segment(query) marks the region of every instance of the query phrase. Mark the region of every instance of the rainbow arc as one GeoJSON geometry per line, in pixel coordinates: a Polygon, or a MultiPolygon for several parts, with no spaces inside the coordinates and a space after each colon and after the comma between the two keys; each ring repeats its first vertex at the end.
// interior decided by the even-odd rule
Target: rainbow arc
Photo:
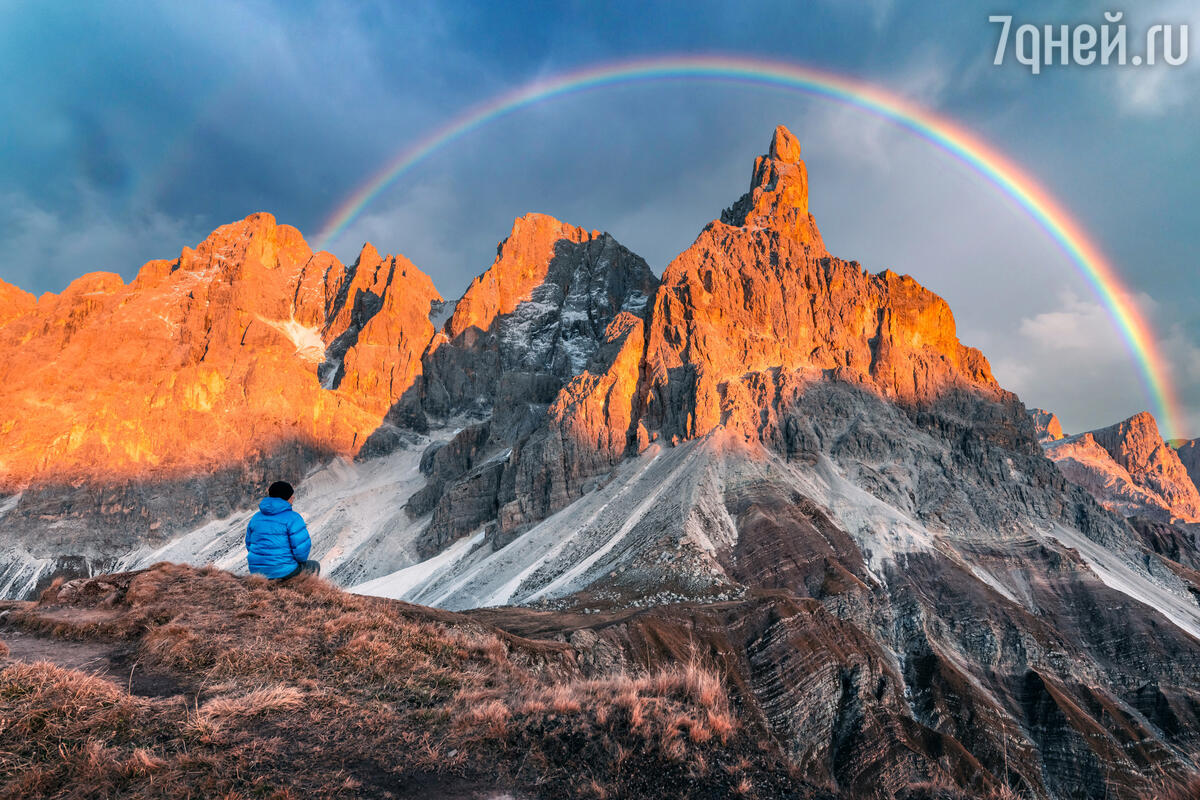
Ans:
{"type": "Polygon", "coordinates": [[[789,89],[843,103],[883,118],[929,142],[969,166],[1015,202],[1049,236],[1095,292],[1138,365],[1140,378],[1168,439],[1180,438],[1182,414],[1169,371],[1153,332],[1118,273],[1079,224],[1044,187],[1006,156],[960,125],[905,98],[859,80],[808,67],[785,62],[717,56],[674,56],[603,64],[529,83],[472,107],[398,153],[348,195],[329,216],[317,238],[322,249],[338,237],[379,194],[421,160],[481,127],[525,108],[571,94],[623,84],[684,80],[736,83],[789,89]]]}

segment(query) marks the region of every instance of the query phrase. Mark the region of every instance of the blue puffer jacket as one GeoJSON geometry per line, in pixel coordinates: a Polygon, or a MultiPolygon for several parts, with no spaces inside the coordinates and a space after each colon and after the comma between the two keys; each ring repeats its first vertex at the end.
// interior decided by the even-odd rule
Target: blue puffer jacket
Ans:
{"type": "Polygon", "coordinates": [[[289,574],[308,559],[311,547],[310,536],[303,518],[293,510],[290,503],[283,499],[268,497],[260,501],[259,510],[248,523],[246,537],[247,559],[250,572],[261,574],[269,578],[280,578],[289,574]]]}

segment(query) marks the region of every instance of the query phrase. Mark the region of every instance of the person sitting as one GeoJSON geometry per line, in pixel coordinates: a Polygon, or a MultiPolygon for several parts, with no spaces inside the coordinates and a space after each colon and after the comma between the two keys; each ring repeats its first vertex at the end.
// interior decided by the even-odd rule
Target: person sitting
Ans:
{"type": "Polygon", "coordinates": [[[284,580],[303,573],[320,574],[320,565],[318,561],[308,559],[311,548],[311,540],[305,521],[292,507],[294,489],[288,482],[278,481],[269,486],[268,496],[260,502],[258,511],[248,523],[245,541],[249,571],[276,580],[284,580]]]}

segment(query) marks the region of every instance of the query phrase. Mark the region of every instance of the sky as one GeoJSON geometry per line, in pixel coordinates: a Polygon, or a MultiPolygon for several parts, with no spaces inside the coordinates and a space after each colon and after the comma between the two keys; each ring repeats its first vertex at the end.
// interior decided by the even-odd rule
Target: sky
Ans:
{"type": "MultiPolygon", "coordinates": [[[[1037,177],[1102,248],[1154,328],[1186,410],[1183,434],[1200,436],[1200,282],[1196,281],[1200,199],[1200,56],[1179,67],[1053,66],[1035,76],[1011,57],[996,67],[996,6],[974,2],[901,3],[890,0],[783,2],[337,2],[41,3],[0,0],[0,278],[37,294],[60,291],[82,273],[105,269],[130,279],[147,259],[173,257],[220,225],[263,210],[300,229],[312,244],[339,203],[396,154],[476,103],[558,73],[631,58],[706,53],[795,62],[873,83],[957,121],[1037,177]]],[[[982,348],[1001,383],[1029,404],[1054,410],[1070,433],[1106,425],[1153,407],[1132,357],[1095,294],[1043,231],[991,184],[926,141],[858,109],[782,89],[679,81],[606,87],[539,104],[479,128],[426,158],[385,191],[327,248],[349,263],[368,239],[382,252],[404,253],[453,298],[490,263],[516,216],[536,210],[586,228],[607,230],[659,272],[747,188],[754,157],[764,152],[775,124],[785,123],[799,136],[810,175],[810,206],[830,251],[870,269],[906,272],[950,301],[963,343],[982,348]]],[[[1015,24],[1102,23],[1111,3],[1009,3],[1015,24]]],[[[1123,21],[1136,33],[1157,22],[1192,25],[1200,39],[1200,5],[1164,0],[1128,8],[1123,21]]]]}

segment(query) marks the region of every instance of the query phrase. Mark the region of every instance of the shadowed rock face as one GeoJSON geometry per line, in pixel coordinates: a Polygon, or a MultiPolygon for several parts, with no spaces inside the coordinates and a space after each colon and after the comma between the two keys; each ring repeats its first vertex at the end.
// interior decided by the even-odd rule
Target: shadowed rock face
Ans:
{"type": "Polygon", "coordinates": [[[1192,440],[1185,443],[1177,449],[1177,453],[1186,470],[1193,483],[1200,488],[1200,440],[1192,440]]]}
{"type": "MultiPolygon", "coordinates": [[[[451,609],[507,606],[471,613],[521,635],[569,641],[584,669],[658,664],[697,649],[723,667],[747,714],[763,727],[796,768],[850,796],[944,783],[976,797],[1003,786],[1030,798],[1141,798],[1188,783],[1200,763],[1200,560],[1185,530],[1169,522],[1193,500],[1178,479],[1184,467],[1146,418],[1051,445],[1088,450],[1122,473],[1143,514],[1129,522],[1103,507],[1105,495],[1043,456],[1039,429],[1017,397],[998,386],[983,355],[959,342],[947,303],[906,276],[871,273],[827,254],[808,208],[807,176],[795,138],[781,127],[754,166],[750,190],[668,266],[661,280],[612,238],[534,214],[518,219],[490,269],[471,285],[437,333],[428,321],[432,290],[410,306],[396,290],[414,279],[410,265],[367,249],[339,281],[304,268],[323,254],[254,261],[291,264],[297,313],[324,345],[302,374],[314,396],[347,397],[373,427],[365,445],[349,423],[328,451],[358,455],[359,463],[337,465],[351,477],[375,455],[399,456],[414,477],[394,503],[407,516],[390,530],[398,549],[435,560],[371,580],[358,589],[451,609]]],[[[211,528],[229,553],[239,546],[240,525],[211,528]]],[[[318,551],[337,552],[343,540],[314,528],[318,551]]],[[[57,494],[47,493],[36,497],[50,513],[57,494]]],[[[100,277],[101,295],[122,290],[100,277]]],[[[276,323],[292,305],[271,306],[276,323]]]]}

